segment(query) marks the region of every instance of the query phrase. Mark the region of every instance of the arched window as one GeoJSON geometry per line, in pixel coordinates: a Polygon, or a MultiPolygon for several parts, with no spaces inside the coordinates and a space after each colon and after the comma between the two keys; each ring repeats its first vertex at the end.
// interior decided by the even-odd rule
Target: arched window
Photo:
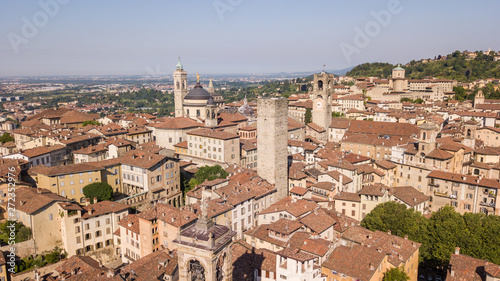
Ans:
{"type": "Polygon", "coordinates": [[[323,82],[324,81],[320,80],[318,82],[318,89],[321,90],[323,89],[323,82]]]}
{"type": "Polygon", "coordinates": [[[202,264],[197,260],[190,260],[188,266],[188,280],[195,281],[205,281],[205,270],[202,264]]]}

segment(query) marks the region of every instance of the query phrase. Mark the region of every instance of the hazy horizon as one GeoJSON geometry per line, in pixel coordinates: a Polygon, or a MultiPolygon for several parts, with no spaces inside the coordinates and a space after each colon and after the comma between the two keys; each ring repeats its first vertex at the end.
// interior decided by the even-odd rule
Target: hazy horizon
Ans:
{"type": "Polygon", "coordinates": [[[37,1],[0,1],[0,77],[33,76],[148,75],[172,75],[179,55],[188,74],[233,74],[309,72],[321,69],[342,69],[366,62],[406,63],[412,60],[431,58],[458,50],[500,50],[500,39],[496,30],[500,23],[500,19],[494,14],[500,9],[500,1],[483,1],[479,4],[465,1],[371,1],[363,4],[334,2],[325,0],[305,3],[297,0],[267,2],[254,0],[166,1],[154,0],[146,2],[116,0],[100,1],[41,0],[37,1]]]}

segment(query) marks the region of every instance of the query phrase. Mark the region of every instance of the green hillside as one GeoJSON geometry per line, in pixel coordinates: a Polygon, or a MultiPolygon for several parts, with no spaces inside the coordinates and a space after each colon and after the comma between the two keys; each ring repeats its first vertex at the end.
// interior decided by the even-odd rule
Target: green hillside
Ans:
{"type": "MultiPolygon", "coordinates": [[[[494,52],[490,52],[488,56],[480,52],[476,52],[477,57],[473,59],[467,59],[466,54],[456,50],[455,52],[444,57],[439,56],[432,60],[421,60],[417,61],[413,60],[403,67],[406,71],[406,77],[412,79],[420,79],[426,76],[432,76],[438,78],[454,79],[460,81],[472,81],[477,79],[494,78],[500,78],[500,61],[494,61],[494,52]]],[[[355,67],[347,73],[348,76],[359,77],[364,77],[375,76],[385,78],[390,77],[392,69],[397,66],[387,63],[365,63],[355,67]]]]}

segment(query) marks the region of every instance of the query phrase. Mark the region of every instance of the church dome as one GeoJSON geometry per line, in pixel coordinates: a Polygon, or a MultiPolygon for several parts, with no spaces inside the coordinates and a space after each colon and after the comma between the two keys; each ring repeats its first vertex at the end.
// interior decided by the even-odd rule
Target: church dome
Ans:
{"type": "Polygon", "coordinates": [[[406,70],[404,69],[398,64],[399,65],[392,70],[406,70]]]}
{"type": "Polygon", "coordinates": [[[208,100],[206,105],[209,106],[207,105],[216,106],[216,104],[212,96],[210,96],[210,98],[208,100]]]}
{"type": "Polygon", "coordinates": [[[199,82],[195,85],[195,87],[183,98],[186,100],[209,100],[209,99],[211,96],[209,92],[204,89],[203,88],[199,82]]]}
{"type": "Polygon", "coordinates": [[[239,106],[238,112],[245,116],[246,117],[250,118],[255,116],[254,111],[251,107],[251,106],[247,104],[247,101],[245,96],[244,103],[240,108],[239,106]]]}

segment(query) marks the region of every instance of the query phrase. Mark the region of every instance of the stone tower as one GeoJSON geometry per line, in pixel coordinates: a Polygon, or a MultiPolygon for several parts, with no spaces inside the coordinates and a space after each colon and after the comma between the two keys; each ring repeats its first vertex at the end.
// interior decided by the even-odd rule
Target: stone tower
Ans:
{"type": "Polygon", "coordinates": [[[406,90],[407,81],[405,78],[405,69],[403,69],[399,64],[398,67],[394,68],[392,71],[392,76],[391,78],[393,90],[396,92],[401,92],[406,90]]]}
{"type": "Polygon", "coordinates": [[[210,94],[214,94],[215,92],[215,87],[214,89],[212,78],[210,78],[209,85],[207,89],[207,90],[210,94]]]}
{"type": "Polygon", "coordinates": [[[484,95],[480,89],[475,96],[474,101],[474,107],[477,107],[477,105],[482,104],[484,104],[485,99],[484,95]]]}
{"type": "Polygon", "coordinates": [[[184,229],[178,232],[177,237],[173,242],[177,247],[179,276],[179,281],[232,281],[232,262],[231,251],[232,239],[237,234],[226,226],[215,224],[212,219],[207,217],[207,206],[206,197],[201,200],[201,208],[202,212],[201,216],[195,224],[184,229]]]}
{"type": "Polygon", "coordinates": [[[479,126],[479,122],[471,120],[468,121],[463,124],[464,127],[463,132],[464,133],[464,137],[463,144],[468,147],[472,149],[475,149],[476,131],[479,126]]]}
{"type": "Polygon", "coordinates": [[[213,98],[211,97],[207,100],[206,109],[205,126],[208,127],[213,128],[217,126],[218,125],[217,118],[217,114],[216,109],[217,111],[217,106],[213,98]]]}
{"type": "Polygon", "coordinates": [[[288,196],[288,167],[287,152],[288,130],[288,100],[283,97],[272,97],[270,98],[259,98],[257,104],[257,169],[258,175],[270,183],[275,185],[277,193],[274,199],[275,202],[287,196],[288,196]]]}
{"type": "Polygon", "coordinates": [[[392,78],[400,78],[405,79],[405,69],[403,69],[399,64],[397,68],[392,69],[392,78]]]}
{"type": "Polygon", "coordinates": [[[331,123],[332,115],[332,100],[331,95],[332,91],[331,87],[333,84],[334,75],[323,72],[322,73],[314,75],[313,86],[313,101],[312,118],[312,122],[320,126],[327,131],[331,123]]]}
{"type": "Polygon", "coordinates": [[[183,67],[179,58],[178,62],[176,66],[176,69],[173,74],[174,84],[174,93],[175,113],[175,117],[180,117],[184,116],[183,111],[183,101],[184,97],[187,93],[187,73],[183,69],[183,67]]]}
{"type": "Polygon", "coordinates": [[[426,155],[430,152],[436,148],[436,140],[439,129],[437,125],[433,123],[429,122],[426,122],[418,126],[420,130],[419,145],[419,146],[418,152],[423,152],[425,156],[426,155]]]}

